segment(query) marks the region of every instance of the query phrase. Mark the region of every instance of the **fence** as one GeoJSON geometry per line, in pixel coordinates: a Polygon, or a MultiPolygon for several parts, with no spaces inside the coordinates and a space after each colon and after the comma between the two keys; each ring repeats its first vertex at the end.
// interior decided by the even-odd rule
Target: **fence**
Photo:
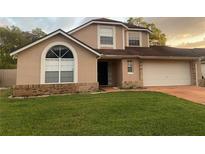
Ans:
{"type": "Polygon", "coordinates": [[[0,69],[0,87],[7,87],[12,86],[16,84],[16,69],[0,69]]]}

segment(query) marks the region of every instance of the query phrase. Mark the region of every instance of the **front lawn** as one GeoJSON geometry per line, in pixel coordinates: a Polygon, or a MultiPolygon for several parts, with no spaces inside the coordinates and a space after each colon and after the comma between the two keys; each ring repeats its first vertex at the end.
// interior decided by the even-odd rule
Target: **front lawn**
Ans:
{"type": "Polygon", "coordinates": [[[95,94],[79,94],[63,96],[52,96],[45,98],[33,98],[20,100],[18,99],[8,99],[6,93],[1,94],[0,99],[0,135],[205,135],[205,106],[197,104],[164,94],[153,92],[117,92],[119,93],[95,94]]]}

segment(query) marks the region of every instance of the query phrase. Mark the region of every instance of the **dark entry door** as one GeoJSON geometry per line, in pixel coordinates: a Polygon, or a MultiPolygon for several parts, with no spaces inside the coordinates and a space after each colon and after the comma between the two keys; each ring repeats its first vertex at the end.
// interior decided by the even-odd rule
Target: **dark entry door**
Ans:
{"type": "Polygon", "coordinates": [[[108,85],[108,62],[98,62],[98,79],[99,85],[108,85]]]}

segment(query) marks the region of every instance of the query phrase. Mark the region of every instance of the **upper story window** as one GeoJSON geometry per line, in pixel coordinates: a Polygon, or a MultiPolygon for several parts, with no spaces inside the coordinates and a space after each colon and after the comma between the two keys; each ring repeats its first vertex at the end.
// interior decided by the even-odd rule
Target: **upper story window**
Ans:
{"type": "Polygon", "coordinates": [[[140,32],[129,32],[129,37],[128,35],[129,39],[128,42],[129,46],[138,46],[136,47],[140,46],[140,42],[141,44],[140,39],[140,32]]]}
{"type": "Polygon", "coordinates": [[[110,47],[114,48],[115,42],[114,43],[115,39],[115,30],[113,26],[99,26],[98,33],[99,37],[98,35],[99,43],[99,47],[110,47]]]}

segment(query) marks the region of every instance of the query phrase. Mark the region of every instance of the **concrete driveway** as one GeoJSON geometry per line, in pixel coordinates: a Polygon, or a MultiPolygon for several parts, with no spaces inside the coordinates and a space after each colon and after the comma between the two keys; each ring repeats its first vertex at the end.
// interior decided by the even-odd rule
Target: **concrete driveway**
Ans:
{"type": "Polygon", "coordinates": [[[203,104],[205,105],[205,87],[188,86],[175,86],[171,87],[148,87],[147,91],[148,90],[151,91],[155,91],[165,93],[171,95],[188,100],[198,103],[203,104]]]}

